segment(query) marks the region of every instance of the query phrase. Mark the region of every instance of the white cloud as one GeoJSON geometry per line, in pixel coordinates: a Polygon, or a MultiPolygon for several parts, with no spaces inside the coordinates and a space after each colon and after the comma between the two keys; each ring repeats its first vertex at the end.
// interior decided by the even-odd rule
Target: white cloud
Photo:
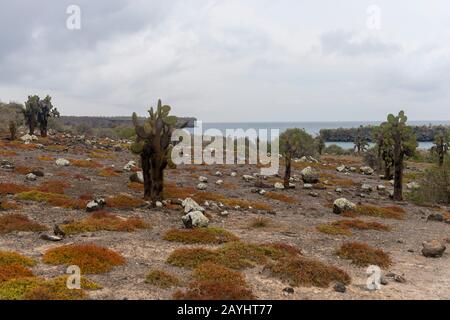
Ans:
{"type": "Polygon", "coordinates": [[[337,5],[335,1],[323,0],[314,2],[286,0],[211,1],[207,0],[162,2],[141,0],[79,1],[82,12],[82,31],[68,31],[65,26],[67,0],[56,3],[48,0],[32,1],[21,0],[8,5],[0,4],[0,28],[10,30],[0,35],[0,99],[23,101],[29,93],[50,93],[64,114],[95,115],[128,115],[135,110],[142,114],[159,98],[172,105],[177,114],[194,116],[206,121],[373,120],[384,118],[385,114],[405,107],[412,119],[450,118],[448,107],[450,98],[446,91],[450,78],[450,46],[446,41],[450,28],[450,21],[444,19],[447,2],[437,1],[431,6],[420,1],[378,1],[382,14],[381,31],[375,32],[366,29],[366,9],[370,2],[353,0],[337,5]],[[426,16],[436,18],[430,23],[421,18],[420,11],[426,7],[426,16]],[[24,23],[11,25],[19,15],[24,23]]]}

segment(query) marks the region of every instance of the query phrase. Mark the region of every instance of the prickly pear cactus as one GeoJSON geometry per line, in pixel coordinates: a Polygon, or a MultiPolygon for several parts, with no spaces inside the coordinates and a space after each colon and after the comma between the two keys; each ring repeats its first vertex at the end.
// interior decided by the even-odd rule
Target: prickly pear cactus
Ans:
{"type": "Polygon", "coordinates": [[[171,152],[172,148],[171,141],[171,136],[177,122],[177,116],[170,116],[171,107],[167,105],[163,105],[160,99],[155,110],[152,106],[149,111],[149,117],[141,124],[136,113],[133,113],[132,118],[136,134],[136,139],[129,149],[134,153],[140,155],[144,179],[144,189],[145,197],[155,201],[162,199],[163,183],[163,172],[167,165],[173,169],[174,165],[171,160],[171,152]]]}

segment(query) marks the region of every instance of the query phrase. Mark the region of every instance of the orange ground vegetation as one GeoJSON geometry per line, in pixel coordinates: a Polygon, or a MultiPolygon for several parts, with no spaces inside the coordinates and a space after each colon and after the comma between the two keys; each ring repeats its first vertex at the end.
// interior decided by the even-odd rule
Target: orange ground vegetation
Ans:
{"type": "Polygon", "coordinates": [[[109,272],[116,266],[125,265],[125,259],[119,254],[109,249],[92,244],[83,244],[81,245],[65,245],[48,250],[43,257],[43,262],[47,264],[56,265],[76,265],[80,267],[82,274],[95,274],[109,272]]]}

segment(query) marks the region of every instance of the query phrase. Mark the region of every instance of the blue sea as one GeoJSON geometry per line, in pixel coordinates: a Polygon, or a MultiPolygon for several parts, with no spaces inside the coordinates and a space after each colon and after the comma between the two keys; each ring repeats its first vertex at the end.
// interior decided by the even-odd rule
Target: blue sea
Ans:
{"type": "MultiPolygon", "coordinates": [[[[259,130],[260,129],[267,129],[270,133],[270,129],[278,129],[280,133],[289,128],[301,128],[313,135],[317,135],[321,129],[352,128],[358,127],[361,125],[365,126],[370,125],[374,126],[379,125],[382,121],[348,121],[344,122],[232,122],[203,122],[202,125],[203,131],[210,129],[216,129],[221,131],[225,135],[227,129],[235,130],[240,129],[246,130],[251,129],[259,130]]],[[[450,126],[450,120],[435,120],[433,121],[409,121],[408,123],[413,126],[444,125],[450,126]]],[[[327,145],[335,144],[340,146],[345,149],[353,149],[353,142],[326,142],[327,145]]],[[[419,148],[424,149],[429,149],[434,144],[431,142],[419,142],[419,148]]]]}

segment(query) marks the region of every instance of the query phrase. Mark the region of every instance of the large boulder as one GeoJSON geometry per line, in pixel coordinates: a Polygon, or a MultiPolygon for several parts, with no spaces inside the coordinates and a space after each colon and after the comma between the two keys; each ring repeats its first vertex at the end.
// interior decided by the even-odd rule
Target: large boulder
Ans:
{"type": "Polygon", "coordinates": [[[207,227],[209,223],[209,219],[200,211],[192,211],[182,217],[182,221],[185,227],[188,228],[207,227]]]}
{"type": "Polygon", "coordinates": [[[184,208],[184,212],[187,213],[191,212],[192,211],[198,211],[203,212],[206,210],[195,201],[191,198],[185,198],[187,199],[183,200],[182,205],[184,208]]]}
{"type": "Polygon", "coordinates": [[[356,209],[356,205],[348,200],[344,198],[340,198],[336,200],[335,200],[333,204],[333,213],[338,214],[340,214],[346,211],[353,211],[356,209]]]}
{"type": "Polygon", "coordinates": [[[319,180],[319,173],[311,167],[307,166],[309,167],[304,168],[301,172],[303,182],[308,183],[317,183],[319,180]]]}
{"type": "Polygon", "coordinates": [[[434,258],[438,258],[442,256],[446,249],[446,247],[441,241],[435,240],[430,240],[432,241],[427,241],[422,243],[423,248],[422,250],[422,254],[426,257],[434,258]]]}

